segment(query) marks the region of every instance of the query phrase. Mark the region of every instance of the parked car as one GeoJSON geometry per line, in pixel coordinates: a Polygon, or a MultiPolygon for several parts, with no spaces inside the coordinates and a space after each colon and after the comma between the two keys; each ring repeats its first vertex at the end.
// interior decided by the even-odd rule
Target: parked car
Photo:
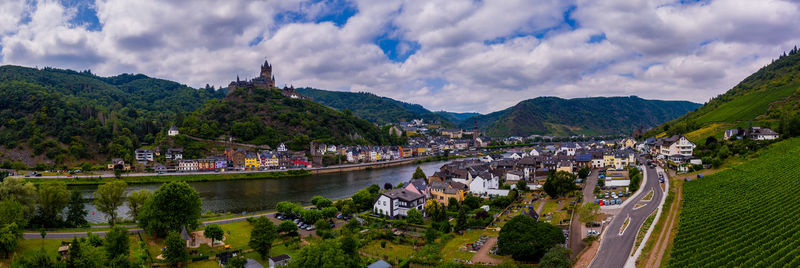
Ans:
{"type": "Polygon", "coordinates": [[[308,231],[312,231],[315,230],[315,226],[313,225],[309,225],[311,226],[307,226],[305,229],[308,231]]]}
{"type": "Polygon", "coordinates": [[[687,182],[691,181],[691,179],[687,177],[685,179],[686,183],[687,182]]]}

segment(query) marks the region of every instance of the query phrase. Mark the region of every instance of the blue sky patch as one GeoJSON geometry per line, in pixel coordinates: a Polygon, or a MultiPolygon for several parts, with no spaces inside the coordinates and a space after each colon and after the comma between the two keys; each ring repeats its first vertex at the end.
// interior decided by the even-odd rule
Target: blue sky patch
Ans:
{"type": "Polygon", "coordinates": [[[565,23],[571,27],[572,29],[576,29],[580,27],[580,26],[577,21],[571,18],[571,14],[575,11],[577,7],[575,5],[571,5],[563,14],[563,18],[565,23]]]}
{"type": "Polygon", "coordinates": [[[403,62],[409,57],[415,53],[421,47],[419,43],[414,41],[410,41],[402,40],[398,38],[394,37],[390,37],[388,32],[378,37],[377,37],[374,43],[379,46],[386,56],[391,60],[397,62],[403,62]]]}
{"type": "Polygon", "coordinates": [[[259,35],[248,43],[249,46],[252,47],[257,45],[263,40],[263,36],[261,35],[259,35]]]}
{"type": "Polygon", "coordinates": [[[358,9],[353,3],[339,0],[335,0],[326,4],[332,8],[332,12],[327,13],[317,18],[315,22],[319,23],[322,22],[333,22],[337,27],[341,27],[346,23],[348,19],[358,13],[358,9]]]}
{"type": "Polygon", "coordinates": [[[597,35],[592,35],[589,40],[588,43],[599,43],[607,39],[605,33],[602,33],[597,35]]]}
{"type": "Polygon", "coordinates": [[[88,30],[93,31],[98,31],[102,30],[102,26],[100,23],[95,10],[88,1],[76,0],[61,0],[61,3],[64,7],[74,9],[76,10],[76,15],[68,22],[74,25],[78,25],[85,26],[88,30]]]}

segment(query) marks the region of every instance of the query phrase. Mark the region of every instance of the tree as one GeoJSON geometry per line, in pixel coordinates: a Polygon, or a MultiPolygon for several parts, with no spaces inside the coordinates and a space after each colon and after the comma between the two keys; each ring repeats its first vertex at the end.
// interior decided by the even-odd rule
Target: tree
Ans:
{"type": "Polygon", "coordinates": [[[129,193],[127,200],[129,210],[128,215],[135,221],[138,217],[140,208],[142,207],[144,203],[152,194],[151,190],[143,189],[129,193]]]}
{"type": "Polygon", "coordinates": [[[471,195],[467,195],[464,199],[462,203],[465,206],[469,209],[472,210],[479,208],[481,205],[482,199],[478,197],[471,195]]]}
{"type": "Polygon", "coordinates": [[[246,265],[247,261],[246,259],[240,256],[236,257],[235,257],[228,260],[228,265],[224,266],[227,268],[242,268],[246,265]]]}
{"type": "Polygon", "coordinates": [[[316,232],[317,235],[323,238],[328,238],[332,237],[331,228],[332,230],[330,223],[323,219],[319,219],[319,220],[315,222],[316,232]]]}
{"type": "Polygon", "coordinates": [[[121,180],[121,176],[123,171],[120,169],[115,168],[114,171],[114,175],[117,180],[121,180]]]}
{"type": "Polygon", "coordinates": [[[504,225],[499,233],[498,242],[498,253],[504,255],[511,255],[514,260],[521,261],[529,261],[536,262],[552,247],[557,244],[564,244],[565,238],[561,229],[550,224],[542,222],[538,222],[530,217],[522,215],[520,215],[513,218],[504,225]]]}
{"type": "Polygon", "coordinates": [[[292,235],[297,233],[298,227],[292,221],[288,220],[284,220],[278,225],[277,230],[278,232],[287,234],[288,235],[292,235]]]}
{"type": "Polygon", "coordinates": [[[638,190],[641,185],[641,184],[643,177],[642,173],[636,173],[634,176],[630,177],[630,183],[628,189],[630,192],[634,192],[638,190]]]}
{"type": "Polygon", "coordinates": [[[412,179],[427,179],[427,177],[423,170],[422,170],[420,166],[417,166],[416,170],[415,171],[412,176],[412,179]]]}
{"type": "Polygon", "coordinates": [[[462,231],[466,229],[467,228],[467,224],[466,213],[465,209],[463,207],[459,209],[456,219],[455,231],[462,231]]]}
{"type": "Polygon", "coordinates": [[[125,229],[119,226],[115,226],[107,233],[106,233],[104,246],[109,257],[109,259],[113,259],[117,256],[128,256],[130,244],[129,239],[129,232],[125,229]]]}
{"type": "Polygon", "coordinates": [[[310,223],[318,221],[318,220],[323,218],[323,214],[321,211],[312,209],[301,210],[301,216],[305,222],[310,223]]]}
{"type": "Polygon", "coordinates": [[[16,223],[11,223],[6,225],[0,229],[0,252],[4,252],[5,258],[8,258],[10,253],[14,252],[18,243],[18,239],[22,237],[22,235],[16,223]]]}
{"type": "Polygon", "coordinates": [[[313,205],[319,209],[323,209],[324,208],[329,207],[334,203],[329,199],[325,198],[321,196],[314,196],[313,198],[312,196],[311,202],[313,205]]]}
{"type": "Polygon", "coordinates": [[[36,188],[31,182],[25,182],[24,178],[14,177],[5,178],[0,185],[0,200],[12,200],[17,202],[23,206],[25,218],[29,220],[33,212],[36,204],[37,194],[36,188]]]}
{"type": "Polygon", "coordinates": [[[38,216],[42,223],[48,226],[56,226],[62,222],[61,211],[65,208],[69,201],[70,193],[63,182],[57,182],[53,183],[47,183],[39,186],[39,214],[38,216]]]}
{"type": "Polygon", "coordinates": [[[266,259],[270,257],[269,253],[272,246],[272,243],[277,236],[274,224],[267,219],[262,217],[260,217],[253,221],[254,227],[252,231],[251,230],[250,240],[248,244],[249,246],[259,253],[262,259],[266,259]]]}
{"type": "Polygon", "coordinates": [[[519,191],[523,191],[523,192],[528,190],[527,183],[525,180],[519,180],[516,184],[516,189],[519,191]]]}
{"type": "Polygon", "coordinates": [[[212,246],[214,245],[215,241],[220,240],[222,240],[224,236],[224,232],[222,228],[219,225],[215,224],[210,224],[205,227],[204,232],[204,236],[212,239],[212,246]]]}
{"type": "Polygon", "coordinates": [[[336,214],[338,214],[338,209],[335,207],[325,207],[325,208],[321,210],[324,218],[331,218],[336,217],[336,214]]]}
{"type": "Polygon", "coordinates": [[[429,199],[426,203],[425,207],[425,211],[429,214],[433,222],[434,221],[446,221],[447,219],[447,215],[445,210],[443,206],[438,202],[432,199],[429,199]]]}
{"type": "Polygon", "coordinates": [[[290,263],[290,267],[356,267],[355,263],[351,263],[355,260],[346,258],[347,255],[336,240],[324,240],[317,243],[314,243],[304,247],[302,249],[296,257],[292,258],[292,262],[290,263]]]}
{"type": "Polygon", "coordinates": [[[564,247],[560,245],[557,245],[549,249],[546,254],[542,257],[540,262],[537,267],[546,268],[568,268],[572,267],[573,263],[571,257],[571,250],[564,247]]]}
{"type": "Polygon", "coordinates": [[[52,257],[42,248],[37,250],[32,254],[27,255],[23,255],[19,263],[19,267],[28,267],[47,268],[51,268],[56,267],[56,260],[52,257]]]}
{"type": "Polygon", "coordinates": [[[185,249],[186,243],[181,237],[179,232],[175,231],[170,231],[166,238],[165,243],[166,249],[162,255],[167,262],[174,266],[188,258],[188,254],[185,249]]]}
{"type": "MultiPolygon", "coordinates": [[[[352,200],[357,204],[358,208],[359,211],[368,210],[372,208],[372,204],[374,200],[373,195],[370,191],[366,189],[362,189],[352,196],[352,200]]],[[[377,196],[377,194],[374,195],[377,196]]]]}
{"type": "Polygon", "coordinates": [[[116,180],[109,183],[99,186],[94,195],[95,197],[94,204],[98,210],[106,214],[109,224],[113,225],[116,223],[117,215],[116,209],[123,204],[124,198],[124,192],[128,184],[121,180],[116,180]]]}
{"type": "Polygon", "coordinates": [[[287,215],[292,215],[299,216],[297,212],[301,211],[302,207],[298,204],[286,201],[281,201],[276,204],[276,211],[282,214],[287,215]]]}
{"type": "Polygon", "coordinates": [[[366,190],[371,194],[376,196],[378,195],[380,191],[380,187],[377,185],[375,184],[371,184],[366,190]]]}
{"type": "Polygon", "coordinates": [[[66,263],[67,268],[77,268],[86,267],[86,263],[83,263],[82,256],[81,244],[77,238],[73,238],[73,239],[69,247],[68,256],[66,263]]]}
{"type": "Polygon", "coordinates": [[[6,200],[0,201],[0,226],[7,225],[13,223],[20,227],[26,226],[28,221],[25,217],[24,211],[25,209],[22,204],[14,200],[6,200]]]}
{"type": "Polygon", "coordinates": [[[389,190],[393,188],[393,185],[392,184],[387,182],[387,183],[384,184],[384,190],[389,190]]]}
{"type": "Polygon", "coordinates": [[[339,239],[340,241],[341,247],[345,254],[347,254],[352,258],[357,258],[359,257],[358,250],[359,246],[358,244],[358,240],[355,239],[351,236],[345,236],[339,239]]]}
{"type": "Polygon", "coordinates": [[[578,172],[578,177],[582,179],[586,179],[590,173],[591,171],[592,170],[588,167],[582,167],[578,172]]]}
{"type": "Polygon", "coordinates": [[[85,202],[80,192],[74,190],[71,195],[68,207],[68,211],[66,221],[67,225],[73,227],[80,227],[87,226],[88,223],[85,217],[88,213],[85,209],[85,202]]]}
{"type": "Polygon", "coordinates": [[[730,150],[728,146],[726,145],[725,145],[721,147],[717,153],[717,155],[720,159],[724,159],[728,158],[730,154],[730,150]]]}
{"type": "Polygon", "coordinates": [[[201,213],[202,202],[197,191],[185,182],[170,182],[164,184],[155,191],[151,197],[146,200],[139,212],[139,225],[145,230],[150,233],[161,237],[171,231],[180,231],[184,225],[188,228],[193,229],[198,226],[201,213]]]}
{"type": "Polygon", "coordinates": [[[447,208],[451,211],[456,211],[460,206],[458,201],[455,197],[451,197],[449,198],[448,199],[448,206],[447,208]]]}
{"type": "Polygon", "coordinates": [[[547,177],[545,184],[543,185],[543,189],[550,197],[555,198],[565,195],[573,191],[577,188],[575,184],[576,176],[570,173],[563,171],[559,171],[557,172],[551,172],[547,177]]]}
{"type": "Polygon", "coordinates": [[[407,213],[407,217],[406,220],[408,223],[417,224],[422,224],[423,222],[423,215],[420,211],[415,208],[411,208],[407,213]]]}
{"type": "Polygon", "coordinates": [[[431,244],[434,243],[436,238],[438,238],[438,231],[434,228],[428,228],[425,232],[424,237],[425,235],[426,242],[427,244],[431,244]]]}
{"type": "Polygon", "coordinates": [[[584,223],[591,222],[595,221],[596,215],[600,208],[599,205],[593,202],[587,202],[589,203],[585,203],[579,207],[578,211],[579,221],[584,223]]]}

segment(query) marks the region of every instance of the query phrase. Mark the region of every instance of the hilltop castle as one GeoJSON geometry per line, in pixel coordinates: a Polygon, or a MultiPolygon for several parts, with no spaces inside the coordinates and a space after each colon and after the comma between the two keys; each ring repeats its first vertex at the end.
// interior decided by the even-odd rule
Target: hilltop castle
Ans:
{"type": "MultiPolygon", "coordinates": [[[[232,92],[238,89],[246,89],[259,88],[268,89],[275,88],[275,78],[272,72],[272,66],[265,60],[264,64],[261,66],[261,70],[259,76],[248,81],[241,81],[238,75],[236,81],[232,81],[228,86],[228,92],[232,92]]],[[[309,99],[296,92],[293,86],[289,87],[284,86],[284,87],[281,91],[282,95],[290,98],[299,99],[309,99]]]]}

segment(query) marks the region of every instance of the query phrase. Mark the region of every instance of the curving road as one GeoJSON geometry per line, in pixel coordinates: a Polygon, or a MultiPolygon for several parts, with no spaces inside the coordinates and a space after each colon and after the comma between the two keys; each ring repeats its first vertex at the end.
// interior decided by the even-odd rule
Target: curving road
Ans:
{"type": "MultiPolygon", "coordinates": [[[[592,263],[589,267],[608,268],[623,267],[630,256],[639,229],[649,215],[657,209],[659,201],[664,194],[660,187],[657,172],[654,168],[644,165],[645,169],[645,175],[641,194],[635,197],[634,202],[629,202],[623,206],[613,219],[609,225],[605,228],[601,243],[601,247],[592,263]],[[643,199],[651,189],[655,193],[650,202],[641,202],[646,205],[634,210],[635,205],[643,199]],[[627,228],[622,235],[619,235],[619,231],[628,214],[631,220],[627,228]]],[[[647,159],[640,159],[640,163],[646,163],[647,159]]]]}

